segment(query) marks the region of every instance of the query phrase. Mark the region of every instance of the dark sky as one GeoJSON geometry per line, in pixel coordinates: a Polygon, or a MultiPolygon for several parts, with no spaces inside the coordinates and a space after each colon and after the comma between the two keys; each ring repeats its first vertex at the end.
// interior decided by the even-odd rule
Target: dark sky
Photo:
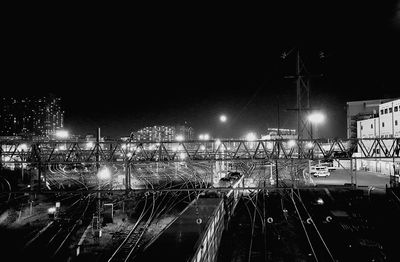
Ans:
{"type": "Polygon", "coordinates": [[[294,4],[287,1],[250,9],[242,6],[212,6],[140,7],[124,10],[81,11],[33,12],[14,12],[3,26],[2,47],[3,78],[2,96],[41,95],[51,92],[62,97],[66,112],[65,125],[75,133],[94,133],[96,126],[102,127],[102,134],[112,136],[125,135],[143,126],[189,122],[199,132],[208,132],[216,136],[240,136],[251,130],[261,133],[268,127],[275,127],[278,96],[281,108],[281,127],[296,128],[295,114],[284,109],[295,107],[296,83],[283,77],[295,73],[295,57],[293,53],[284,60],[280,56],[285,52],[298,47],[310,73],[324,76],[311,79],[311,105],[322,109],[328,117],[327,122],[319,130],[321,136],[345,136],[345,101],[400,97],[400,20],[398,1],[385,0],[372,3],[364,1],[313,1],[306,4],[294,4]],[[219,113],[226,113],[230,121],[222,126],[217,122],[219,113]],[[318,58],[322,50],[326,58],[318,58]]]}

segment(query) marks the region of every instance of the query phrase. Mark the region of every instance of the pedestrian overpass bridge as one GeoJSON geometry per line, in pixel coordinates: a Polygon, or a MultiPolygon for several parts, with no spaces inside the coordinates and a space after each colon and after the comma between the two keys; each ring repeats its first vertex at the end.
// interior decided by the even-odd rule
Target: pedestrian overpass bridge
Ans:
{"type": "Polygon", "coordinates": [[[164,142],[152,141],[116,140],[97,141],[77,140],[42,140],[38,141],[14,139],[0,140],[0,160],[2,165],[13,164],[80,164],[103,163],[125,163],[130,164],[150,162],[175,162],[198,161],[273,161],[283,159],[324,160],[329,159],[354,159],[399,158],[400,144],[400,138],[369,138],[367,139],[289,139],[257,140],[251,141],[245,140],[229,139],[178,141],[168,141],[164,142]]]}

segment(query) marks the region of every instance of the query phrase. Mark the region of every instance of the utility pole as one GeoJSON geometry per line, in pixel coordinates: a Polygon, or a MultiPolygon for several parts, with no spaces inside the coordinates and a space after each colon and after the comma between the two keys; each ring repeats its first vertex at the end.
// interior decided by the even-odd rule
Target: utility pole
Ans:
{"type": "Polygon", "coordinates": [[[300,139],[302,138],[301,124],[301,109],[302,105],[301,96],[301,87],[300,64],[300,55],[298,50],[297,49],[296,70],[296,88],[297,100],[296,98],[297,104],[297,125],[298,139],[300,139]]]}
{"type": "Polygon", "coordinates": [[[279,139],[280,137],[280,110],[279,95],[277,98],[277,133],[279,139]]]}
{"type": "Polygon", "coordinates": [[[100,227],[101,227],[100,216],[101,218],[101,194],[100,190],[101,188],[100,183],[100,179],[98,176],[99,171],[100,167],[100,151],[99,153],[100,145],[100,128],[97,129],[96,142],[96,149],[95,153],[96,161],[96,174],[98,182],[98,190],[99,190],[97,194],[98,200],[98,214],[97,221],[93,221],[97,224],[96,227],[96,237],[100,237],[102,233],[100,232],[102,231],[100,227]]]}
{"type": "MultiPolygon", "coordinates": [[[[288,109],[287,110],[297,111],[297,136],[299,140],[305,138],[303,130],[306,130],[306,134],[311,136],[311,132],[307,126],[307,122],[305,122],[304,117],[304,113],[305,113],[311,110],[310,99],[310,92],[309,77],[313,77],[315,76],[308,73],[304,64],[301,58],[299,49],[296,49],[296,71],[295,75],[289,76],[285,76],[285,78],[294,79],[296,80],[296,108],[288,109]]],[[[294,49],[293,49],[281,57],[285,59],[294,49]]],[[[320,75],[315,75],[316,76],[322,76],[320,75]]]]}
{"type": "Polygon", "coordinates": [[[279,180],[278,169],[278,159],[276,159],[275,162],[276,176],[276,188],[279,188],[279,184],[278,181],[279,181],[278,178],[279,180]]]}

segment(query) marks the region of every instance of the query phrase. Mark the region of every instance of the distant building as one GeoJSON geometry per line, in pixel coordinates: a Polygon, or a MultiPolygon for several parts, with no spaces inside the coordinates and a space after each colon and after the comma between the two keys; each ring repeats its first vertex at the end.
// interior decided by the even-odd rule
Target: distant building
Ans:
{"type": "Polygon", "coordinates": [[[47,96],[49,97],[31,98],[2,98],[0,101],[0,136],[14,136],[18,135],[25,136],[34,136],[47,137],[53,134],[58,129],[62,128],[64,124],[64,112],[61,106],[61,99],[53,96],[47,96]]]}
{"type": "Polygon", "coordinates": [[[194,132],[193,128],[186,125],[178,125],[176,126],[158,126],[146,127],[139,130],[133,133],[134,140],[139,141],[162,141],[185,140],[193,140],[194,132]]]}
{"type": "Polygon", "coordinates": [[[379,107],[381,104],[392,100],[394,99],[378,99],[374,100],[370,100],[356,101],[347,102],[347,138],[357,138],[357,121],[365,119],[368,119],[372,117],[376,117],[378,113],[379,107]]]}
{"type": "MultiPolygon", "coordinates": [[[[357,138],[400,138],[400,99],[380,104],[377,111],[377,115],[366,119],[357,121],[357,138]]],[[[399,158],[395,159],[362,160],[359,166],[360,167],[367,170],[389,174],[398,173],[400,166],[399,158]]],[[[381,148],[376,148],[374,152],[378,157],[384,155],[381,148]]],[[[372,145],[373,141],[364,140],[363,142],[369,149],[372,145]]],[[[390,141],[386,147],[390,149],[392,141],[390,141]]],[[[363,152],[359,147],[358,154],[362,155],[363,152]]]]}
{"type": "Polygon", "coordinates": [[[267,131],[268,132],[260,137],[263,139],[271,140],[278,139],[296,139],[297,137],[297,133],[295,129],[290,129],[280,128],[279,131],[279,136],[278,133],[278,128],[268,128],[267,131]]]}
{"type": "Polygon", "coordinates": [[[379,105],[377,117],[371,117],[368,119],[357,121],[357,138],[394,138],[400,137],[400,99],[398,99],[393,101],[385,103],[379,105]]]}

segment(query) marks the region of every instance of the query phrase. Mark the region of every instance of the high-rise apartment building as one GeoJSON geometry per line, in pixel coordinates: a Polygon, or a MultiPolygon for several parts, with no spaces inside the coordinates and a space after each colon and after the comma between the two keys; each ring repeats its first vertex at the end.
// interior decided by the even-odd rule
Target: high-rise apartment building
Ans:
{"type": "Polygon", "coordinates": [[[64,112],[61,106],[61,99],[53,96],[46,96],[48,97],[28,98],[19,98],[5,97],[0,100],[0,136],[14,136],[18,135],[29,136],[42,136],[46,137],[51,135],[58,129],[63,127],[64,123],[64,112]]]}
{"type": "Polygon", "coordinates": [[[185,140],[192,140],[194,133],[193,128],[185,125],[179,125],[177,126],[158,126],[146,127],[141,129],[134,133],[134,139],[137,141],[162,141],[185,140]]]}

